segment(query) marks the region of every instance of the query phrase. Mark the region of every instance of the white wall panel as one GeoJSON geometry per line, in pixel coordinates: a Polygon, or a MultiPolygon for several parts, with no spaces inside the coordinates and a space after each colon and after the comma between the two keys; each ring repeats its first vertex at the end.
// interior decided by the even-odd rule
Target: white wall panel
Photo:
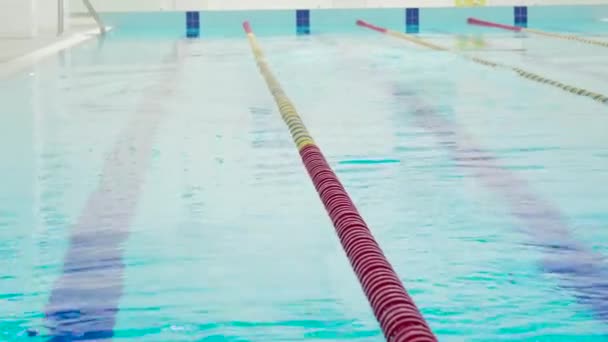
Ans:
{"type": "Polygon", "coordinates": [[[0,37],[13,37],[17,38],[32,37],[36,35],[38,30],[38,21],[36,4],[37,0],[0,0],[0,37]]]}
{"type": "MultiPolygon", "coordinates": [[[[417,7],[454,7],[455,0],[91,0],[96,8],[101,12],[183,11],[190,10],[235,10],[258,9],[291,9],[340,8],[381,8],[392,7],[396,8],[417,7]]],[[[595,5],[608,4],[608,0],[487,0],[487,6],[541,5],[595,5]]],[[[74,12],[84,12],[85,10],[81,0],[70,0],[74,12]]]]}

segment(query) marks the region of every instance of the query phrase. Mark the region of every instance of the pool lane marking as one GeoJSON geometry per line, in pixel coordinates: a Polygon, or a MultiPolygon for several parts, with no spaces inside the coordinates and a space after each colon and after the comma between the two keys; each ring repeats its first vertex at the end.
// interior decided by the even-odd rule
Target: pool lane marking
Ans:
{"type": "Polygon", "coordinates": [[[274,99],[284,121],[290,131],[303,163],[336,230],[337,235],[385,336],[388,341],[401,342],[409,341],[428,342],[437,341],[431,330],[387,259],[346,191],[307,130],[295,108],[272,73],[260,46],[248,22],[244,22],[243,27],[246,33],[257,65],[274,99]]]}
{"type": "Polygon", "coordinates": [[[605,257],[586,248],[570,234],[567,221],[558,208],[534,193],[530,188],[527,182],[499,164],[497,158],[484,150],[471,137],[460,130],[456,124],[443,117],[413,94],[396,89],[392,96],[398,99],[407,96],[406,101],[416,107],[414,116],[419,125],[432,133],[451,154],[453,160],[458,161],[457,166],[472,174],[484,186],[502,197],[508,204],[511,214],[524,225],[519,229],[531,239],[530,244],[541,248],[543,259],[541,263],[544,271],[560,275],[559,286],[572,292],[577,301],[588,308],[599,321],[608,324],[608,273],[605,257]]]}
{"type": "Polygon", "coordinates": [[[519,76],[526,79],[540,83],[547,84],[565,91],[572,94],[589,98],[608,106],[608,96],[595,92],[573,86],[547,78],[538,74],[527,71],[521,68],[499,63],[473,56],[432,43],[426,41],[409,34],[399,32],[386,29],[366,22],[362,20],[357,20],[356,25],[363,27],[419,45],[438,51],[442,51],[451,52],[479,64],[494,68],[505,68],[513,71],[519,76]]]}
{"type": "Polygon", "coordinates": [[[163,118],[167,114],[163,104],[167,96],[172,93],[177,82],[180,69],[178,60],[174,72],[165,74],[159,81],[145,89],[134,116],[120,134],[114,146],[106,157],[99,182],[96,188],[90,195],[77,221],[70,229],[70,243],[65,256],[62,274],[56,281],[45,309],[45,315],[49,333],[49,342],[104,339],[114,337],[114,327],[124,286],[123,281],[124,265],[123,261],[124,243],[129,235],[129,228],[134,218],[151,155],[156,132],[163,118]]]}
{"type": "MultiPolygon", "coordinates": [[[[511,214],[525,225],[521,231],[532,240],[527,244],[542,248],[543,259],[541,264],[544,271],[560,275],[559,287],[573,292],[573,296],[579,303],[588,308],[599,321],[608,324],[608,268],[605,257],[586,248],[570,235],[567,221],[560,209],[534,193],[526,182],[498,163],[498,159],[479,146],[474,140],[454,123],[443,117],[411,91],[402,91],[393,84],[390,95],[397,99],[409,96],[408,103],[413,102],[417,109],[414,116],[417,124],[437,137],[442,145],[448,148],[453,160],[461,162],[471,161],[476,164],[468,167],[459,162],[457,166],[472,173],[479,182],[506,200],[511,214]]],[[[340,48],[344,55],[350,53],[350,48],[340,48]]],[[[335,43],[324,38],[318,39],[338,47],[335,43]]]]}
{"type": "Polygon", "coordinates": [[[592,45],[604,47],[608,47],[608,42],[584,38],[574,35],[567,35],[544,31],[528,28],[521,27],[502,24],[483,20],[474,18],[468,18],[467,23],[471,25],[496,28],[516,32],[525,32],[543,36],[547,37],[579,42],[592,45]]]}

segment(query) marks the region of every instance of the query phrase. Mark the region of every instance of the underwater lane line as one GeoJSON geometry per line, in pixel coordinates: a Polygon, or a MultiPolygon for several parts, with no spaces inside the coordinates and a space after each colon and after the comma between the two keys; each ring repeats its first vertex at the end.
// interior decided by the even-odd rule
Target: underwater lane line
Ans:
{"type": "Polygon", "coordinates": [[[393,95],[396,100],[406,102],[415,107],[415,119],[417,124],[433,134],[443,147],[448,149],[452,159],[456,161],[459,168],[474,176],[477,181],[503,199],[506,203],[512,216],[520,222],[519,230],[528,237],[528,244],[539,248],[543,258],[541,262],[543,271],[557,275],[559,287],[571,292],[573,297],[581,304],[590,310],[594,317],[603,323],[608,325],[608,270],[605,258],[582,245],[570,233],[570,227],[560,209],[533,192],[528,183],[501,165],[496,157],[487,152],[453,122],[442,116],[429,105],[425,103],[411,91],[404,91],[396,87],[393,95]]]}
{"type": "MultiPolygon", "coordinates": [[[[165,74],[158,82],[146,88],[134,115],[106,157],[99,182],[95,190],[90,195],[76,222],[69,230],[70,242],[65,256],[62,274],[56,281],[45,309],[45,314],[49,335],[48,342],[61,342],[106,339],[112,338],[120,300],[123,290],[124,263],[123,261],[124,243],[128,237],[131,223],[135,217],[157,130],[162,120],[167,114],[163,104],[167,95],[171,95],[177,82],[180,69],[179,57],[174,71],[165,74]]],[[[165,59],[173,61],[173,57],[165,59]]]]}

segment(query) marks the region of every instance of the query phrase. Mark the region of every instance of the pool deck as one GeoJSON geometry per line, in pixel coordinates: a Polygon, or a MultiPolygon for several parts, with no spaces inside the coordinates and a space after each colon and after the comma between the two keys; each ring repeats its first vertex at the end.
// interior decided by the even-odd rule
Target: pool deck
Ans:
{"type": "Polygon", "coordinates": [[[81,18],[73,18],[71,22],[71,28],[65,32],[61,36],[57,36],[56,32],[40,32],[38,36],[33,38],[0,38],[0,79],[12,74],[18,72],[44,58],[57,52],[73,46],[95,37],[99,33],[99,29],[92,20],[81,18]]]}

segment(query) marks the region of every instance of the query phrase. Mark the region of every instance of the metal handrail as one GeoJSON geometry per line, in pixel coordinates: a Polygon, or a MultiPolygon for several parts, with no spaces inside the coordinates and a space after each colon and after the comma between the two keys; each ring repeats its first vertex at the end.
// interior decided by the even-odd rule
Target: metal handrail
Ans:
{"type": "Polygon", "coordinates": [[[65,20],[65,15],[64,0],[58,0],[58,11],[57,32],[58,37],[64,33],[64,27],[65,23],[64,18],[65,20]]]}
{"type": "Polygon", "coordinates": [[[89,0],[83,0],[84,5],[86,6],[90,15],[92,16],[99,27],[100,33],[101,35],[105,35],[106,31],[107,31],[106,28],[97,11],[89,0]]]}

